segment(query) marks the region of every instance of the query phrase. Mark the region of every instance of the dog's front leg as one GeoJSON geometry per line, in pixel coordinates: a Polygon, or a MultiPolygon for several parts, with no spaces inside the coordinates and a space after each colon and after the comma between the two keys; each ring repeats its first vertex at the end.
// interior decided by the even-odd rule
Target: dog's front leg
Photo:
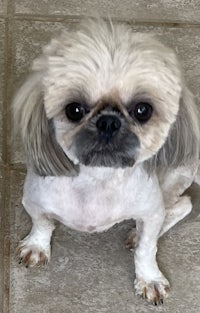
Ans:
{"type": "Polygon", "coordinates": [[[42,214],[41,209],[34,204],[30,202],[22,201],[27,211],[30,215],[32,219],[32,223],[33,223],[31,231],[20,243],[17,249],[17,256],[19,260],[19,263],[23,263],[27,267],[40,266],[46,264],[50,260],[51,248],[50,244],[51,240],[52,233],[55,227],[53,221],[47,218],[45,214],[42,214]]]}
{"type": "Polygon", "coordinates": [[[158,212],[150,217],[146,218],[136,221],[136,223],[140,225],[137,228],[137,244],[135,252],[135,267],[136,277],[134,282],[136,294],[141,296],[156,305],[162,303],[164,298],[167,297],[169,289],[169,283],[163,275],[159,269],[157,263],[156,259],[157,245],[157,241],[159,236],[160,230],[163,224],[165,216],[164,213],[164,208],[161,212],[160,208],[158,212]]]}

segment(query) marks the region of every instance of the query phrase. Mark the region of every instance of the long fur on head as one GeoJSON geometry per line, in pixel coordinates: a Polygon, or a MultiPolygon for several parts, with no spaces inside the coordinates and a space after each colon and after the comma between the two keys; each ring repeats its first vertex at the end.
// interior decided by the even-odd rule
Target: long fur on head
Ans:
{"type": "Polygon", "coordinates": [[[158,168],[176,168],[180,166],[186,166],[199,159],[199,142],[200,144],[199,114],[192,94],[185,85],[180,100],[180,104],[179,111],[177,117],[175,121],[171,127],[170,131],[165,143],[161,148],[155,156],[145,162],[145,166],[150,173],[158,168]]]}
{"type": "Polygon", "coordinates": [[[28,163],[33,169],[37,173],[42,176],[58,176],[63,175],[72,176],[76,175],[78,170],[65,154],[57,142],[55,137],[53,121],[47,119],[43,102],[43,95],[41,87],[41,76],[40,72],[35,74],[31,75],[18,92],[14,101],[14,108],[15,128],[20,128],[23,144],[24,142],[25,151],[28,163]]]}
{"type": "Polygon", "coordinates": [[[129,97],[145,94],[155,102],[159,112],[146,128],[134,126],[134,130],[139,137],[142,148],[139,161],[144,162],[147,169],[150,173],[158,168],[176,167],[189,164],[199,158],[199,134],[198,115],[192,95],[185,86],[177,60],[173,52],[148,35],[140,34],[133,34],[130,28],[120,25],[114,27],[111,23],[107,24],[101,20],[95,21],[90,21],[81,25],[81,29],[77,32],[65,32],[58,38],[53,40],[43,51],[43,55],[35,61],[33,68],[34,72],[20,89],[15,99],[14,106],[14,113],[16,124],[20,128],[29,166],[33,167],[34,171],[43,176],[52,175],[68,175],[72,176],[78,174],[78,167],[74,165],[64,152],[67,144],[63,139],[59,143],[58,128],[54,129],[54,123],[57,116],[63,126],[59,128],[60,134],[64,137],[70,128],[70,124],[64,116],[64,106],[71,101],[74,101],[74,92],[79,91],[89,96],[89,103],[94,105],[103,97],[113,90],[118,91],[123,103],[130,101],[129,97]],[[159,129],[158,124],[162,125],[159,129]]]}

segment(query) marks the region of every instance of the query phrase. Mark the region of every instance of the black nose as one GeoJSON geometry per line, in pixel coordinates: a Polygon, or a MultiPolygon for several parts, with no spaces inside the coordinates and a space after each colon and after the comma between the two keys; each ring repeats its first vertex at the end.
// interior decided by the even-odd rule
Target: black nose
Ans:
{"type": "Polygon", "coordinates": [[[108,143],[110,139],[116,135],[119,130],[121,126],[121,123],[117,116],[111,115],[103,115],[97,120],[96,125],[97,128],[99,132],[99,136],[101,140],[106,142],[107,143],[108,143]]]}

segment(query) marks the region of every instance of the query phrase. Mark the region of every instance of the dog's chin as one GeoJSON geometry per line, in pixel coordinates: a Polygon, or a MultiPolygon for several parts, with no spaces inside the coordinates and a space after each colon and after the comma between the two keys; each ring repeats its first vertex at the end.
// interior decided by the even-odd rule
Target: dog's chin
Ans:
{"type": "Polygon", "coordinates": [[[131,167],[134,165],[135,161],[133,157],[129,157],[118,151],[114,151],[110,152],[104,150],[102,151],[90,151],[87,155],[83,155],[79,156],[79,162],[84,165],[86,166],[97,167],[102,167],[121,168],[131,167]]]}

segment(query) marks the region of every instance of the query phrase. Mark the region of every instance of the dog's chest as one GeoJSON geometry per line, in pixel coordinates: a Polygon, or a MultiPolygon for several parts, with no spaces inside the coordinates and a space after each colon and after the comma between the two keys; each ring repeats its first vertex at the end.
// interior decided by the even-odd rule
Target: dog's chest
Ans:
{"type": "Polygon", "coordinates": [[[94,175],[92,171],[85,171],[75,178],[59,177],[60,178],[50,177],[39,181],[31,193],[31,197],[35,197],[34,201],[37,200],[37,203],[48,216],[56,219],[70,227],[81,231],[94,232],[98,232],[106,230],[115,224],[129,218],[134,218],[140,208],[141,202],[141,198],[140,193],[142,192],[144,185],[141,179],[140,171],[135,170],[134,173],[129,170],[108,170],[98,172],[94,175]]]}

